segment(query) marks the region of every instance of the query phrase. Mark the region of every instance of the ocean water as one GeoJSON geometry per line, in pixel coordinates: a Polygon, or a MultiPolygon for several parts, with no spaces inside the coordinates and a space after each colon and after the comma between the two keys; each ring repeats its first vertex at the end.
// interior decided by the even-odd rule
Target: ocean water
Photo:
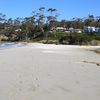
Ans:
{"type": "Polygon", "coordinates": [[[20,47],[22,45],[17,44],[19,43],[11,42],[0,42],[0,49],[5,49],[9,48],[20,47]]]}

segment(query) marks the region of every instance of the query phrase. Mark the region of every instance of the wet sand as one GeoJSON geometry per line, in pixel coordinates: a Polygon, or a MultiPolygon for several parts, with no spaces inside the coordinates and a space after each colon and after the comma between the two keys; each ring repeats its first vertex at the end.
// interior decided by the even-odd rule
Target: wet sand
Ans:
{"type": "Polygon", "coordinates": [[[100,100],[100,66],[96,64],[96,63],[100,63],[100,54],[96,54],[95,52],[88,50],[86,50],[94,47],[79,46],[75,46],[55,45],[50,45],[34,43],[31,43],[25,46],[0,50],[0,100],[100,100]],[[95,62],[95,63],[91,63],[91,62],[95,62]]]}

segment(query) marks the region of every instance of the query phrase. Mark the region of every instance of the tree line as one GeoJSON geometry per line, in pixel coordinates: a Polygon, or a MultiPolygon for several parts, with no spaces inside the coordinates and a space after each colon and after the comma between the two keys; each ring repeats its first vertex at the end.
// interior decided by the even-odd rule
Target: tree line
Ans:
{"type": "Polygon", "coordinates": [[[88,17],[80,18],[73,18],[70,20],[66,20],[64,19],[60,21],[57,20],[59,16],[57,9],[53,8],[49,8],[47,9],[44,7],[40,7],[40,8],[32,12],[32,15],[30,17],[20,18],[13,19],[11,18],[7,19],[7,16],[4,14],[0,13],[0,36],[2,36],[2,39],[0,40],[13,41],[33,41],[46,40],[47,43],[49,39],[50,40],[56,40],[62,43],[63,41],[67,41],[65,43],[69,42],[68,43],[70,44],[75,43],[75,41],[81,42],[82,41],[86,42],[85,41],[87,40],[84,40],[86,36],[89,38],[93,37],[93,39],[95,39],[99,40],[100,38],[100,36],[98,34],[92,33],[88,34],[88,36],[83,34],[79,34],[75,33],[76,34],[70,33],[57,33],[59,32],[50,33],[50,30],[55,27],[64,27],[68,29],[72,27],[73,28],[77,29],[81,29],[83,30],[85,26],[92,26],[99,27],[100,29],[100,16],[88,15],[88,17]],[[77,37],[81,37],[80,41],[79,38],[77,41],[77,37]],[[71,40],[74,42],[70,42],[71,40]],[[7,38],[4,38],[5,37],[7,38]]]}

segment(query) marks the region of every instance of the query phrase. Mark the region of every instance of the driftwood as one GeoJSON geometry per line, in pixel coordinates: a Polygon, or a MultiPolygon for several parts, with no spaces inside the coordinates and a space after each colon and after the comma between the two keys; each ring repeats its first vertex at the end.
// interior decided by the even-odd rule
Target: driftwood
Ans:
{"type": "Polygon", "coordinates": [[[100,66],[100,62],[94,62],[84,61],[82,62],[86,63],[97,64],[95,65],[100,66]]]}

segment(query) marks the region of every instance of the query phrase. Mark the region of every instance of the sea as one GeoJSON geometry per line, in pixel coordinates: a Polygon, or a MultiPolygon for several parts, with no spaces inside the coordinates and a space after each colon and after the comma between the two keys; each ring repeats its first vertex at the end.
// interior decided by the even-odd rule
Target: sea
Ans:
{"type": "Polygon", "coordinates": [[[0,49],[6,49],[11,48],[20,47],[22,46],[18,43],[14,42],[0,42],[0,49]]]}

